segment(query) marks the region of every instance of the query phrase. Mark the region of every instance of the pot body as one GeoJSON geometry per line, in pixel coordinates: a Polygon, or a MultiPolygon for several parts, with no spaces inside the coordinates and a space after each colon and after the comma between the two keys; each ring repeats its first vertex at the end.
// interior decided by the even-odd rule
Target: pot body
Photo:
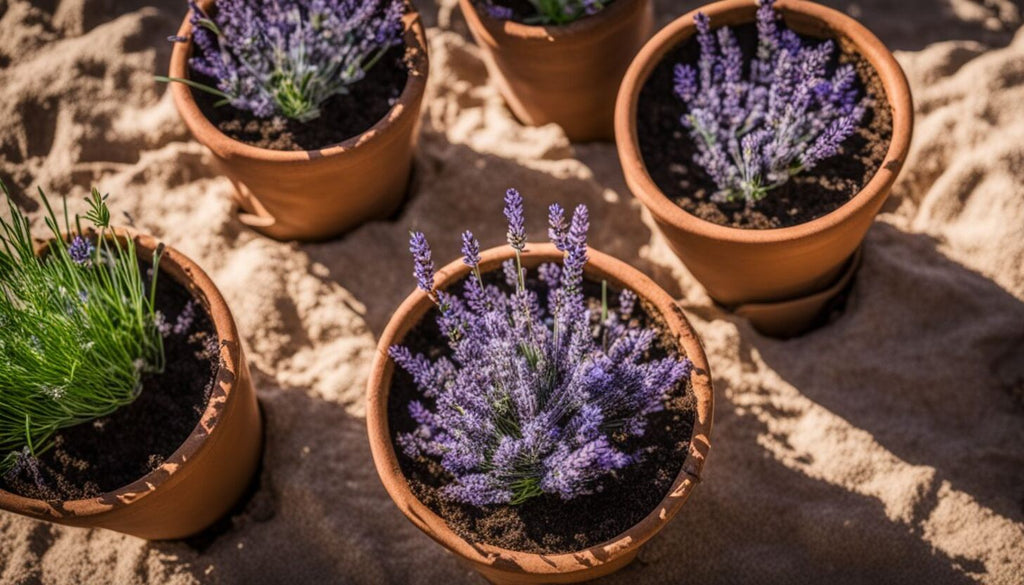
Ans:
{"type": "Polygon", "coordinates": [[[515,22],[498,20],[477,9],[472,0],[460,0],[460,6],[475,40],[481,50],[490,76],[498,85],[511,110],[524,123],[535,126],[554,122],[561,126],[571,141],[611,140],[613,136],[613,115],[619,83],[632,58],[650,35],[653,28],[652,0],[617,0],[596,14],[562,26],[530,26],[515,22]]]}
{"type": "MultiPolygon", "coordinates": [[[[755,303],[761,315],[779,303],[780,313],[769,320],[769,334],[793,335],[812,323],[824,305],[819,293],[833,289],[855,262],[852,257],[887,197],[908,153],[912,130],[913,112],[910,90],[902,70],[886,47],[864,27],[842,13],[814,3],[798,0],[779,0],[775,5],[790,28],[807,35],[834,39],[841,50],[859,53],[876,69],[893,116],[893,135],[884,161],[874,176],[851,200],[833,212],[804,224],[778,229],[748,230],[717,225],[688,214],[665,196],[651,179],[640,153],[636,124],[638,97],[648,78],[668,52],[695,35],[694,12],[683,16],[655,35],[634,60],[622,83],[616,107],[616,141],[626,180],[632,192],[648,208],[671,248],[715,300],[732,309],[755,303]]],[[[757,5],[750,0],[728,0],[703,6],[700,10],[711,18],[712,26],[733,26],[754,21],[757,5]]]]}
{"type": "MultiPolygon", "coordinates": [[[[410,12],[405,17],[406,60],[410,69],[407,83],[397,102],[384,118],[364,133],[338,144],[308,151],[280,151],[258,148],[232,139],[220,132],[203,114],[194,100],[191,89],[181,83],[171,83],[171,89],[177,109],[197,141],[210,149],[223,173],[229,177],[236,189],[236,199],[241,209],[239,216],[243,223],[271,237],[286,240],[323,240],[343,233],[369,220],[385,218],[398,209],[403,202],[409,181],[428,69],[428,60],[423,28],[418,13],[410,12]]],[[[170,77],[188,78],[188,60],[193,47],[190,39],[187,43],[176,43],[171,56],[170,77]]],[[[179,36],[191,38],[190,11],[178,32],[179,36]]]]}
{"type": "MultiPolygon", "coordinates": [[[[454,554],[461,563],[477,571],[494,584],[572,583],[590,580],[612,573],[632,561],[642,546],[665,526],[678,512],[699,480],[710,447],[713,407],[713,393],[707,360],[699,339],[674,300],[651,280],[631,266],[592,249],[585,270],[587,278],[596,281],[605,280],[614,287],[632,289],[650,310],[657,312],[683,352],[694,364],[691,382],[695,398],[696,417],[688,453],[670,490],[658,506],[636,525],[608,541],[574,553],[540,555],[509,550],[482,543],[468,542],[452,531],[442,519],[414,496],[402,471],[391,440],[388,418],[388,398],[395,364],[388,354],[389,347],[402,341],[431,308],[432,302],[423,291],[415,290],[396,311],[380,339],[367,389],[367,426],[375,465],[385,487],[396,504],[412,523],[454,554]]],[[[544,262],[561,262],[563,254],[550,244],[531,245],[522,254],[523,265],[531,269],[544,262]]],[[[469,276],[469,268],[458,259],[438,272],[435,282],[438,289],[445,289],[469,276]]],[[[480,266],[483,272],[499,269],[503,261],[513,256],[511,248],[503,247],[482,252],[480,266]]]]}
{"type": "MultiPolygon", "coordinates": [[[[221,366],[216,374],[212,394],[199,423],[186,440],[159,468],[130,484],[92,499],[54,502],[26,498],[0,490],[0,509],[63,525],[109,529],[147,539],[177,539],[198,533],[229,512],[248,487],[258,466],[262,450],[262,423],[255,392],[233,318],[222,296],[209,278],[196,264],[171,248],[164,248],[160,270],[187,288],[209,313],[221,343],[221,366]]],[[[149,236],[134,236],[140,258],[151,259],[158,243],[149,236]]]]}

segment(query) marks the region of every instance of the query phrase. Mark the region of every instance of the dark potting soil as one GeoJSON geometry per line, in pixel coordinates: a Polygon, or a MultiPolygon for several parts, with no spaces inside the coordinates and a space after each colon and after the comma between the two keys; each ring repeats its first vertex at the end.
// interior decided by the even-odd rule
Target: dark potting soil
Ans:
{"type": "MultiPolygon", "coordinates": [[[[520,23],[532,25],[536,24],[533,19],[540,15],[535,6],[528,0],[489,0],[490,4],[507,8],[512,11],[512,21],[520,23]]],[[[473,0],[476,10],[484,12],[487,10],[488,0],[473,0]]],[[[607,0],[604,2],[605,8],[615,0],[607,0]]],[[[586,18],[591,15],[584,15],[581,19],[586,18]]]]}
{"type": "MultiPolygon", "coordinates": [[[[41,482],[37,482],[30,470],[24,469],[15,474],[0,477],[0,488],[23,496],[50,501],[61,501],[89,498],[126,486],[157,468],[183,444],[198,423],[209,401],[219,363],[219,342],[211,318],[197,301],[191,327],[181,334],[172,332],[164,338],[165,368],[162,374],[143,375],[141,393],[135,401],[106,417],[59,431],[55,437],[55,446],[37,459],[41,482]]],[[[188,290],[168,276],[161,274],[157,284],[156,307],[173,324],[192,297],[188,290]]]]}
{"type": "MultiPolygon", "coordinates": [[[[720,225],[748,229],[763,229],[787,227],[807,222],[832,212],[847,202],[866,185],[883,163],[892,135],[892,116],[881,81],[872,66],[859,54],[840,50],[838,43],[828,70],[830,75],[839,64],[853,63],[858,75],[858,89],[869,96],[872,102],[857,131],[844,142],[841,153],[819,163],[812,171],[794,176],[785,184],[770,191],[768,195],[750,207],[741,202],[717,203],[709,199],[717,189],[715,183],[694,159],[696,147],[680,120],[687,110],[685,104],[673,92],[673,68],[677,63],[696,64],[700,53],[695,37],[669,52],[655,69],[640,92],[637,110],[637,128],[640,150],[648,172],[659,189],[686,211],[700,218],[720,225]]],[[[756,26],[752,23],[733,27],[748,64],[755,51],[757,42],[756,26]]],[[[806,42],[824,42],[818,39],[801,35],[806,42]]]]}
{"type": "MultiPolygon", "coordinates": [[[[663,411],[651,415],[649,428],[643,437],[630,439],[620,444],[625,449],[645,452],[642,461],[609,476],[600,492],[566,501],[557,496],[547,494],[533,498],[519,505],[496,505],[477,507],[449,500],[442,496],[440,489],[451,482],[451,476],[434,460],[427,458],[410,458],[400,448],[396,449],[401,468],[415,496],[443,519],[458,534],[466,540],[529,553],[554,554],[578,551],[614,538],[633,526],[655,509],[670,489],[687,455],[695,417],[695,401],[691,385],[687,382],[671,391],[663,411]]],[[[398,435],[413,431],[417,426],[408,413],[408,403],[416,398],[431,407],[406,371],[396,367],[389,395],[388,416],[393,441],[398,435]]],[[[433,359],[450,353],[436,323],[436,310],[431,310],[406,337],[402,344],[433,359]]],[[[637,325],[653,327],[662,334],[647,358],[654,359],[679,351],[671,335],[650,306],[640,303],[634,317],[637,325]]],[[[593,308],[600,308],[601,288],[599,283],[587,282],[585,286],[593,308]]],[[[609,291],[609,309],[617,306],[617,291],[609,291]]],[[[498,283],[491,273],[490,281],[498,283]]]]}
{"type": "MultiPolygon", "coordinates": [[[[404,58],[405,45],[393,46],[368,72],[363,79],[351,86],[347,94],[334,96],[325,102],[318,118],[306,123],[279,116],[265,119],[228,105],[214,106],[221,98],[200,90],[191,89],[192,94],[202,112],[213,125],[230,138],[256,147],[274,150],[297,151],[323,149],[364,133],[386,116],[398,100],[407,82],[409,70],[404,58]]],[[[190,70],[190,78],[215,88],[216,81],[190,70]]]]}

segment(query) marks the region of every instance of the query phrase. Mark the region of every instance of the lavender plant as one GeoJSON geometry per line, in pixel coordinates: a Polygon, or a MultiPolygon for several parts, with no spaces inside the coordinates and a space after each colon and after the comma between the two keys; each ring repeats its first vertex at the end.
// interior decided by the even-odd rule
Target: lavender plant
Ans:
{"type": "MultiPolygon", "coordinates": [[[[229,104],[263,119],[277,114],[304,122],[319,118],[323,103],[333,96],[348,93],[350,86],[360,81],[390,48],[402,42],[404,5],[402,0],[218,0],[215,13],[208,14],[194,1],[190,0],[192,36],[198,51],[189,61],[194,71],[216,80],[216,88],[192,80],[159,76],[157,80],[181,82],[220,97],[219,105],[229,104]]],[[[171,37],[171,41],[186,42],[187,38],[171,37]]]]}
{"type": "Polygon", "coordinates": [[[111,215],[103,197],[94,189],[88,201],[90,208],[85,218],[96,228],[96,238],[83,231],[78,215],[70,222],[66,202],[61,224],[43,192],[39,191],[48,213],[46,224],[53,238],[43,258],[36,255],[28,218],[11,202],[5,186],[0,182],[11,216],[10,222],[0,215],[0,472],[13,472],[17,466],[35,470],[34,457],[50,448],[56,431],[104,416],[131,402],[139,395],[143,373],[163,371],[164,353],[154,302],[159,251],[154,259],[154,271],[147,294],[133,241],[107,238],[111,215]],[[62,227],[70,242],[61,236],[62,227]]]}
{"type": "Polygon", "coordinates": [[[734,32],[726,27],[711,31],[709,17],[699,12],[696,17],[700,55],[697,67],[677,63],[674,70],[675,94],[689,107],[681,122],[698,148],[694,159],[710,176],[718,188],[712,199],[716,201],[742,201],[750,205],[765,197],[769,191],[787,182],[793,175],[813,169],[818,163],[841,152],[843,141],[854,133],[864,115],[868,102],[858,89],[856,73],[852,65],[840,65],[830,78],[827,73],[834,48],[834,42],[808,43],[782,23],[773,7],[774,0],[760,0],[756,18],[758,38],[756,53],[748,68],[734,32]]]}
{"type": "Polygon", "coordinates": [[[601,310],[589,308],[583,288],[583,270],[588,258],[586,239],[589,224],[586,206],[577,206],[570,220],[557,203],[549,208],[549,237],[564,256],[562,263],[545,263],[537,268],[540,290],[530,288],[520,257],[527,244],[521,195],[510,189],[505,200],[509,243],[516,257],[502,265],[508,292],[482,278],[478,242],[471,232],[462,233],[463,262],[472,269],[459,294],[436,289],[430,246],[421,232],[412,233],[410,244],[418,287],[428,293],[439,308],[437,322],[452,352],[433,361],[398,344],[390,348],[390,355],[413,379],[426,400],[409,402],[409,412],[418,428],[396,438],[407,456],[435,458],[454,480],[442,489],[445,497],[472,505],[519,504],[542,494],[554,494],[566,500],[597,491],[611,474],[639,461],[644,453],[624,447],[630,439],[644,435],[650,414],[662,409],[667,393],[688,378],[692,365],[684,356],[649,357],[657,336],[654,330],[641,327],[632,318],[637,298],[629,289],[621,291],[617,310],[609,310],[605,283],[601,310]]]}
{"type": "MultiPolygon", "coordinates": [[[[612,0],[528,0],[537,13],[524,19],[527,24],[552,24],[556,25],[567,24],[585,16],[594,15],[605,7],[612,0]]],[[[497,4],[492,0],[486,0],[484,5],[485,9],[491,17],[501,20],[510,20],[516,15],[510,8],[501,4],[497,4]]]]}

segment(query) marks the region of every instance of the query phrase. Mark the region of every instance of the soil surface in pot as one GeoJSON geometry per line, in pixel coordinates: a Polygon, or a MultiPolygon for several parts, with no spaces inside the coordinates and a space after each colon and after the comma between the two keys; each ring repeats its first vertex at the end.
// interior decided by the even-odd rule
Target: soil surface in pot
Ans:
{"type": "MultiPolygon", "coordinates": [[[[701,51],[694,37],[668,53],[653,71],[640,93],[637,108],[637,129],[639,145],[648,173],[662,192],[686,211],[702,219],[724,226],[751,229],[763,229],[787,227],[807,222],[832,212],[847,202],[869,182],[884,161],[892,135],[892,116],[885,92],[877,73],[867,60],[857,53],[841,51],[837,42],[829,68],[829,75],[841,63],[852,63],[858,74],[858,89],[872,100],[857,132],[846,140],[840,154],[820,162],[812,171],[795,176],[749,208],[743,202],[719,203],[709,200],[717,189],[713,179],[693,160],[697,148],[679,119],[687,112],[686,106],[673,92],[673,69],[676,63],[695,64],[701,51]]],[[[733,27],[744,54],[748,69],[757,45],[756,25],[752,23],[733,27]]],[[[824,42],[801,34],[805,41],[824,42]]]]}
{"type": "MultiPolygon", "coordinates": [[[[646,454],[640,463],[632,465],[609,477],[601,492],[566,501],[555,495],[541,495],[516,506],[504,505],[477,507],[448,500],[441,495],[440,489],[452,480],[436,460],[425,458],[412,459],[396,446],[400,466],[414,495],[439,516],[460,536],[471,543],[482,543],[527,553],[550,554],[574,552],[602,543],[625,532],[653,511],[669,491],[687,455],[695,417],[695,398],[688,382],[671,391],[663,411],[651,415],[649,428],[643,437],[631,439],[621,445],[628,450],[644,450],[646,454]]],[[[388,402],[389,425],[393,442],[398,435],[413,431],[417,426],[408,414],[408,403],[415,399],[432,408],[408,374],[396,366],[388,402]]],[[[415,353],[422,353],[433,359],[450,353],[436,323],[436,310],[432,309],[401,343],[415,353]]],[[[661,333],[660,340],[649,357],[655,359],[677,350],[675,340],[647,303],[639,303],[633,319],[641,326],[651,326],[661,333]]],[[[599,283],[587,282],[586,288],[593,307],[600,311],[601,288],[599,283]]],[[[609,292],[609,310],[617,306],[617,293],[609,292]]],[[[492,273],[484,278],[498,285],[496,276],[492,273]]],[[[534,281],[533,290],[543,291],[534,281]]]]}
{"type": "MultiPolygon", "coordinates": [[[[157,468],[183,444],[200,420],[210,398],[219,361],[219,341],[210,317],[187,289],[164,273],[157,281],[156,307],[173,328],[164,340],[166,362],[163,374],[144,374],[140,395],[135,401],[109,416],[59,431],[55,437],[55,446],[37,459],[38,477],[28,468],[0,477],[0,488],[27,497],[50,501],[64,501],[94,497],[130,484],[157,468]],[[177,331],[173,330],[178,317],[191,301],[195,314],[190,325],[177,331]]],[[[151,264],[145,263],[144,275],[151,269],[151,264]]]]}
{"type": "MultiPolygon", "coordinates": [[[[298,151],[323,149],[364,133],[385,117],[398,100],[407,82],[409,70],[404,58],[405,45],[393,46],[368,72],[363,79],[349,87],[349,93],[330,97],[321,108],[321,117],[305,123],[280,116],[264,119],[229,105],[214,106],[221,98],[196,89],[190,90],[201,111],[213,125],[230,138],[256,147],[273,150],[298,151]]],[[[215,88],[214,80],[190,70],[190,78],[215,88]]]]}
{"type": "MultiPolygon", "coordinates": [[[[536,19],[540,14],[534,5],[528,0],[473,0],[474,5],[479,12],[489,14],[488,9],[488,4],[503,7],[512,11],[512,16],[511,21],[529,25],[537,25],[536,19]]],[[[605,8],[615,0],[606,0],[604,4],[605,8]]],[[[579,20],[594,15],[583,15],[579,20]]]]}

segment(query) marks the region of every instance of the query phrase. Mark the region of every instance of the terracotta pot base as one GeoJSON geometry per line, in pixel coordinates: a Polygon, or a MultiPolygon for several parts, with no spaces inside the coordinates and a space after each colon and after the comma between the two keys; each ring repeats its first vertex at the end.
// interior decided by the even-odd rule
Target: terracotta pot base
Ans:
{"type": "MultiPolygon", "coordinates": [[[[621,85],[616,111],[616,140],[626,182],[635,197],[647,208],[671,249],[714,299],[751,320],[755,327],[766,334],[785,337],[806,331],[851,278],[857,267],[856,253],[878,210],[882,207],[909,152],[913,123],[913,106],[909,86],[900,66],[882,42],[856,21],[842,13],[816,3],[802,0],[777,0],[775,7],[787,26],[801,34],[833,40],[842,51],[861,55],[876,73],[892,115],[892,134],[882,167],[844,205],[816,219],[788,227],[758,230],[722,226],[688,213],[662,192],[649,173],[640,148],[637,123],[641,90],[671,51],[689,41],[696,32],[695,11],[684,15],[656,34],[635,58],[621,85]]],[[[733,26],[754,22],[757,6],[754,0],[725,0],[701,6],[700,11],[711,19],[714,27],[733,26]]]]}
{"type": "Polygon", "coordinates": [[[858,247],[834,282],[825,288],[813,293],[781,301],[761,303],[746,303],[734,306],[730,310],[739,316],[747,318],[758,332],[771,337],[788,338],[801,335],[821,325],[824,318],[837,300],[849,287],[862,262],[862,248],[858,247]]]}

